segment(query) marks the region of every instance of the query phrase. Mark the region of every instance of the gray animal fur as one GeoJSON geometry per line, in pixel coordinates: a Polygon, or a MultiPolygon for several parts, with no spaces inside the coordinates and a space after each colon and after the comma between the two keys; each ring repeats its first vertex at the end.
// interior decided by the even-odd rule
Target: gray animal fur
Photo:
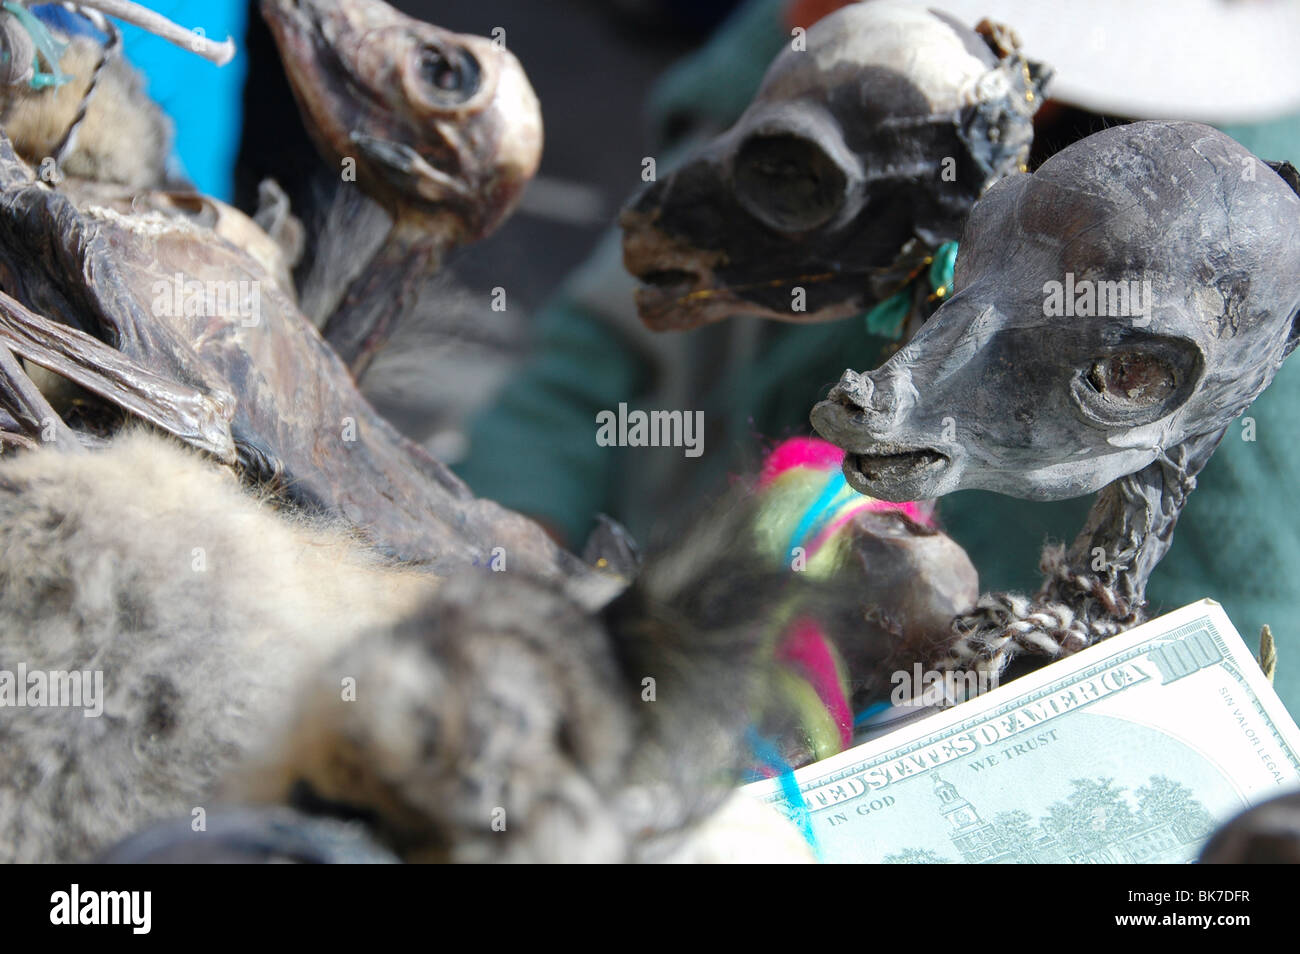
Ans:
{"type": "Polygon", "coordinates": [[[149,821],[207,805],[215,781],[283,716],[301,672],[356,635],[411,608],[432,584],[425,576],[384,567],[342,532],[283,513],[241,491],[233,474],[158,437],[130,433],[95,454],[70,454],[42,448],[0,463],[0,670],[103,670],[104,715],[87,719],[81,709],[15,708],[0,710],[0,861],[77,861],[149,821]]]}
{"type": "Polygon", "coordinates": [[[577,604],[557,587],[483,566],[443,580],[381,562],[346,533],[249,496],[230,471],[167,439],[131,431],[94,454],[40,448],[0,459],[0,670],[103,671],[103,716],[88,719],[80,708],[0,708],[0,861],[82,861],[138,829],[226,802],[285,804],[314,816],[361,818],[383,847],[408,861],[647,861],[670,856],[699,822],[722,804],[736,778],[766,622],[787,594],[790,574],[755,572],[735,546],[749,514],[730,507],[698,525],[679,550],[649,561],[637,584],[600,612],[577,604]],[[356,701],[343,700],[344,677],[356,679],[356,701]],[[505,831],[494,829],[495,809],[504,810],[505,831]]]}
{"type": "Polygon", "coordinates": [[[723,804],[738,776],[741,734],[751,710],[746,700],[761,686],[758,662],[766,622],[786,595],[784,572],[756,572],[737,543],[751,515],[744,507],[726,506],[699,522],[681,544],[650,559],[634,585],[602,612],[592,614],[550,585],[486,568],[449,578],[423,612],[395,627],[353,643],[317,669],[284,732],[237,776],[226,791],[240,801],[286,803],[303,812],[367,819],[379,842],[407,861],[605,862],[650,861],[678,857],[700,825],[723,804]],[[342,701],[341,685],[355,679],[356,702],[342,701]]]}
{"type": "MultiPolygon", "coordinates": [[[[166,166],[173,134],[171,121],[147,93],[143,76],[120,55],[112,56],[102,69],[75,139],[58,172],[66,176],[142,188],[163,188],[169,184],[166,166]]],[[[34,90],[24,85],[0,87],[0,121],[19,155],[40,170],[44,159],[51,158],[75,120],[104,47],[88,37],[63,38],[69,43],[59,67],[74,79],[55,89],[34,90]]]]}

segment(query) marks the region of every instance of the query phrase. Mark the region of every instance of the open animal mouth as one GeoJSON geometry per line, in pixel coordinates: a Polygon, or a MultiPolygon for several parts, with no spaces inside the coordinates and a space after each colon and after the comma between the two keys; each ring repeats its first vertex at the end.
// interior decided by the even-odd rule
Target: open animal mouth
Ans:
{"type": "Polygon", "coordinates": [[[643,284],[665,289],[674,290],[684,285],[694,285],[697,281],[697,276],[693,273],[685,270],[668,268],[649,271],[638,277],[643,284]]]}
{"type": "Polygon", "coordinates": [[[702,287],[700,277],[694,272],[688,270],[675,268],[650,269],[636,276],[640,284],[638,296],[655,307],[663,308],[678,304],[693,292],[702,287]]]}
{"type": "Polygon", "coordinates": [[[727,299],[725,292],[711,288],[694,272],[675,268],[652,269],[636,276],[639,283],[636,293],[638,311],[643,321],[653,330],[689,329],[724,317],[730,313],[724,310],[714,314],[721,302],[727,299]]]}
{"type": "Polygon", "coordinates": [[[950,463],[948,456],[931,449],[924,448],[884,454],[850,454],[846,456],[845,467],[854,470],[867,482],[875,486],[890,487],[905,483],[913,485],[918,481],[939,475],[950,463]]]}

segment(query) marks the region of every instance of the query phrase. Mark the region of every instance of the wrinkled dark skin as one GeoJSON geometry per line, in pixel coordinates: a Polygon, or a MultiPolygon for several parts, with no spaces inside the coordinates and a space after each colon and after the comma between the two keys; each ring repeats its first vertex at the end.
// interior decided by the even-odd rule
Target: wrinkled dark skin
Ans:
{"type": "MultiPolygon", "coordinates": [[[[538,525],[489,501],[477,500],[457,477],[390,426],[361,396],[341,360],[253,257],[207,231],[161,216],[153,220],[80,212],[69,198],[40,184],[0,136],[0,287],[37,316],[56,315],[77,323],[69,333],[86,348],[101,343],[115,350],[114,385],[93,392],[231,463],[236,457],[249,479],[269,484],[299,505],[341,516],[357,527],[366,540],[399,560],[426,565],[440,574],[463,566],[487,566],[492,547],[504,546],[511,560],[553,579],[583,578],[587,571],[581,561],[556,547],[538,525]],[[255,323],[230,312],[191,316],[155,314],[158,282],[170,288],[178,272],[188,280],[259,283],[261,306],[255,323]]],[[[85,362],[92,372],[114,367],[94,352],[72,354],[38,325],[32,325],[44,351],[24,343],[25,357],[68,377],[81,373],[67,366],[85,362]]],[[[2,336],[16,351],[23,338],[10,331],[2,336]]],[[[11,308],[6,319],[22,321],[23,315],[11,308]]]]}
{"type": "Polygon", "coordinates": [[[979,595],[978,573],[963,548],[943,532],[916,522],[898,511],[867,511],[856,515],[847,531],[851,550],[849,564],[859,572],[859,598],[869,621],[889,635],[884,645],[890,647],[884,660],[867,667],[851,660],[864,651],[880,651],[856,635],[838,642],[854,674],[869,674],[877,681],[859,687],[862,701],[873,701],[889,693],[888,675],[934,656],[936,647],[945,645],[951,637],[951,619],[974,608],[979,595]]]}
{"type": "Polygon", "coordinates": [[[1098,581],[1112,594],[1104,598],[1052,577],[1039,597],[1068,605],[1085,618],[1118,620],[1123,627],[1140,621],[1147,578],[1168,549],[1179,513],[1229,423],[1261,393],[1297,342],[1300,287],[1300,202],[1293,168],[1271,168],[1222,133],[1195,123],[1145,122],[1105,130],[1060,152],[1033,174],[1004,179],[977,205],[962,241],[953,297],[938,309],[913,340],[875,372],[849,371],[811,415],[818,432],[847,451],[843,472],[855,490],[896,501],[932,498],[974,487],[1029,499],[1059,499],[1101,491],[1082,532],[1064,556],[1069,575],[1098,581]],[[1048,314],[1049,282],[1064,282],[1068,273],[1078,281],[1148,281],[1151,309],[1123,308],[1108,300],[1104,316],[1048,314]]]}
{"type": "Polygon", "coordinates": [[[1220,132],[1192,123],[1138,123],[1097,134],[1055,155],[1034,174],[1003,179],[976,207],[957,258],[956,291],[907,346],[874,372],[848,372],[811,416],[818,433],[847,450],[845,475],[860,492],[891,500],[928,499],[962,489],[985,489],[1031,499],[1059,499],[1092,493],[1123,475],[1134,473],[1180,442],[1222,429],[1259,395],[1294,344],[1292,321],[1300,304],[1300,199],[1274,171],[1220,132]],[[1045,316],[1045,283],[1064,280],[1066,273],[1097,281],[1150,280],[1154,304],[1151,316],[1045,316]]]}
{"type": "Polygon", "coordinates": [[[510,52],[487,39],[453,33],[402,14],[378,0],[262,0],[262,10],[276,41],[306,124],[324,158],[337,167],[349,159],[355,163],[355,181],[394,221],[389,237],[327,322],[325,336],[358,376],[387,339],[422,278],[427,277],[450,248],[485,237],[509,215],[539,165],[542,142],[541,110],[520,64],[510,52]]]}
{"type": "Polygon", "coordinates": [[[636,298],[641,318],[653,329],[687,329],[742,313],[796,322],[826,321],[855,314],[896,292],[939,244],[956,239],[973,204],[993,180],[1024,166],[1045,73],[1012,50],[1007,32],[983,23],[984,37],[942,16],[904,4],[853,4],[821,20],[807,34],[807,51],[786,50],[773,63],[755,100],[735,126],[637,198],[622,217],[625,267],[643,283],[636,298]],[[806,310],[792,308],[794,287],[806,289],[806,310]]]}

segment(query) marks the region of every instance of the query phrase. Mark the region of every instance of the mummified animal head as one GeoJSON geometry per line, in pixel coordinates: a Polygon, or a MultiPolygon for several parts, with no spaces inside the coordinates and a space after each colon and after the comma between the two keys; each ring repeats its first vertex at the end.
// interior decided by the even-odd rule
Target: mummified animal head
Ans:
{"type": "Polygon", "coordinates": [[[464,242],[486,235],[509,214],[539,164],[542,138],[540,107],[520,64],[503,46],[484,38],[456,34],[407,16],[378,0],[263,0],[262,10],[276,38],[291,83],[317,145],[336,160],[355,158],[358,184],[390,210],[453,216],[464,242]]]}
{"type": "Polygon", "coordinates": [[[850,5],[817,23],[806,35],[806,49],[789,48],[773,62],[755,100],[734,127],[705,148],[687,164],[643,193],[623,215],[625,265],[643,284],[637,298],[641,316],[652,329],[689,328],[742,313],[790,321],[821,321],[847,316],[896,291],[897,273],[917,263],[900,263],[903,246],[915,238],[930,249],[957,237],[973,203],[991,182],[1025,163],[1044,72],[1015,53],[1006,30],[981,23],[987,39],[941,14],[886,0],[850,5]],[[792,311],[792,288],[806,288],[806,311],[792,311]]]}
{"type": "Polygon", "coordinates": [[[966,230],[957,266],[954,296],[935,313],[911,342],[874,373],[848,372],[811,416],[820,434],[847,450],[845,474],[855,489],[890,500],[913,500],[975,487],[1033,499],[1056,499],[1086,494],[1140,469],[1183,440],[1222,429],[1258,396],[1297,341],[1294,324],[1300,305],[1300,200],[1291,183],[1227,136],[1194,123],[1144,122],[1106,130],[1065,149],[1032,174],[1003,179],[977,204],[966,230]]]}

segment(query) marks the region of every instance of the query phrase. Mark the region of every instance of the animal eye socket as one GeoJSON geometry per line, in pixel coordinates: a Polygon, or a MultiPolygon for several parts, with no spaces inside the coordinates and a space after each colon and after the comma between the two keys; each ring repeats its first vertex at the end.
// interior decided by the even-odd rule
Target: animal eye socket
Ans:
{"type": "Polygon", "coordinates": [[[812,229],[830,220],[843,205],[848,179],[841,168],[815,141],[791,134],[754,134],[744,142],[736,154],[734,172],[736,196],[741,205],[762,222],[780,231],[797,232],[812,229]]]}
{"type": "Polygon", "coordinates": [[[1157,356],[1140,352],[1123,352],[1102,358],[1093,364],[1087,375],[1087,382],[1098,393],[1113,400],[1145,405],[1163,401],[1175,390],[1177,382],[1173,369],[1157,356]]]}
{"type": "Polygon", "coordinates": [[[437,99],[450,102],[462,102],[472,96],[478,89],[480,70],[477,61],[467,51],[456,49],[446,51],[432,47],[425,47],[418,53],[417,70],[423,82],[437,99]]]}
{"type": "Polygon", "coordinates": [[[1142,346],[1113,351],[1094,358],[1074,375],[1072,389],[1075,401],[1088,419],[1104,425],[1135,426],[1153,422],[1173,412],[1189,396],[1199,374],[1200,363],[1194,348],[1173,339],[1156,338],[1142,346]]]}

